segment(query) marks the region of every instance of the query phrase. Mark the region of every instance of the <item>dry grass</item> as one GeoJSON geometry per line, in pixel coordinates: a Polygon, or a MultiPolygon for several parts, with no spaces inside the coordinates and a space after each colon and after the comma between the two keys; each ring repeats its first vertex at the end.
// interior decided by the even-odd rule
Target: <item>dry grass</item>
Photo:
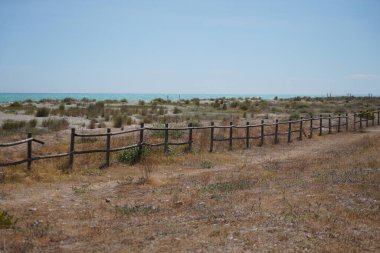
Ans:
{"type": "MultiPolygon", "coordinates": [[[[379,155],[380,133],[374,131],[366,133],[331,135],[289,144],[269,145],[231,152],[218,152],[210,154],[202,151],[179,154],[174,152],[167,156],[158,155],[155,150],[140,163],[132,167],[118,164],[104,170],[99,170],[98,166],[104,159],[103,155],[91,155],[78,158],[73,172],[67,173],[56,169],[57,163],[45,161],[37,164],[31,172],[26,172],[22,166],[6,173],[0,187],[1,208],[18,220],[14,228],[0,229],[1,249],[6,252],[105,252],[266,252],[270,251],[279,252],[309,251],[314,252],[376,252],[380,246],[380,159],[379,155]]],[[[94,142],[87,145],[102,145],[94,142]]]]}

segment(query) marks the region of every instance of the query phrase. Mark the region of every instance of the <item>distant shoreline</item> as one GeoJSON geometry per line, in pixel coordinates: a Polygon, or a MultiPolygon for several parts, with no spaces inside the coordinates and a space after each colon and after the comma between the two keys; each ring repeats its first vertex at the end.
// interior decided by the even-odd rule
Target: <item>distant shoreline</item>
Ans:
{"type": "Polygon", "coordinates": [[[267,100],[275,98],[275,97],[284,99],[298,97],[326,97],[326,95],[316,94],[238,94],[192,94],[181,94],[145,93],[0,93],[0,103],[19,102],[27,100],[31,100],[35,102],[45,99],[49,100],[62,100],[66,98],[72,98],[78,100],[87,99],[99,101],[110,100],[121,100],[125,99],[132,102],[142,100],[147,102],[158,98],[174,100],[185,99],[192,99],[196,98],[203,99],[212,99],[224,97],[227,98],[261,98],[267,100]]]}

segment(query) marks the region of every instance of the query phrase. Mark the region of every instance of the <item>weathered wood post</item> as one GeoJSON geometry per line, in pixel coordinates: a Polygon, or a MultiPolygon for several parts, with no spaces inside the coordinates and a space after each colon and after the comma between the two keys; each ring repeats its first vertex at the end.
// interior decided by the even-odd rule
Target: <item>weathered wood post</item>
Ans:
{"type": "Polygon", "coordinates": [[[288,143],[292,142],[291,141],[291,139],[292,129],[291,131],[292,127],[292,123],[290,119],[288,122],[288,143]]]}
{"type": "Polygon", "coordinates": [[[302,140],[303,138],[303,117],[300,118],[299,134],[299,140],[302,140]]]}
{"type": "Polygon", "coordinates": [[[329,114],[328,117],[329,117],[328,120],[328,133],[331,134],[331,114],[329,114]]]}
{"type": "Polygon", "coordinates": [[[246,122],[246,147],[248,150],[249,146],[249,139],[250,135],[249,126],[249,122],[246,122]]]}
{"type": "Polygon", "coordinates": [[[320,121],[319,134],[319,136],[322,136],[322,132],[323,128],[322,130],[323,126],[323,118],[321,114],[319,117],[320,121]]]}
{"type": "Polygon", "coordinates": [[[214,127],[215,129],[214,124],[214,122],[211,122],[210,135],[210,145],[209,152],[213,152],[214,136],[214,127]]]}
{"type": "Polygon", "coordinates": [[[363,114],[364,113],[360,112],[359,117],[360,117],[359,122],[359,128],[363,128],[363,124],[362,119],[363,114]]]}
{"type": "MultiPolygon", "coordinates": [[[[353,127],[355,132],[356,130],[356,121],[357,115],[358,114],[354,113],[354,120],[353,120],[354,122],[353,127]]],[[[347,117],[347,119],[348,119],[348,118],[347,117]]]]}
{"type": "Polygon", "coordinates": [[[261,147],[264,143],[264,133],[265,135],[264,130],[265,123],[264,125],[264,120],[261,120],[261,132],[260,141],[260,145],[261,147]]]}
{"type": "Polygon", "coordinates": [[[169,138],[168,133],[168,123],[165,123],[165,128],[164,132],[165,130],[164,135],[165,133],[164,138],[164,153],[167,154],[168,154],[169,149],[168,148],[168,136],[169,138]]]}
{"type": "Polygon", "coordinates": [[[69,166],[71,170],[73,167],[74,160],[74,156],[75,150],[74,152],[75,144],[75,128],[71,128],[71,133],[70,144],[69,161],[69,166]]]}
{"type": "Polygon", "coordinates": [[[380,125],[380,109],[377,113],[377,119],[378,117],[377,124],[380,125]]]}
{"type": "Polygon", "coordinates": [[[279,142],[278,137],[278,130],[279,124],[278,123],[278,119],[276,119],[275,130],[275,138],[274,143],[277,144],[279,142]]]}
{"type": "Polygon", "coordinates": [[[111,134],[111,129],[109,128],[107,128],[106,143],[106,164],[105,164],[108,168],[110,165],[110,149],[111,141],[111,137],[110,132],[111,134]]]}
{"type": "Polygon", "coordinates": [[[229,135],[229,150],[232,150],[233,132],[233,122],[230,122],[229,135]]]}
{"type": "Polygon", "coordinates": [[[372,126],[376,125],[375,124],[375,116],[374,112],[371,112],[372,122],[372,126]]]}
{"type": "Polygon", "coordinates": [[[27,167],[29,171],[31,169],[32,161],[32,133],[28,133],[27,136],[28,139],[31,139],[27,141],[27,167]]]}
{"type": "Polygon", "coordinates": [[[369,125],[369,112],[367,109],[366,114],[366,127],[370,126],[369,125]]]}
{"type": "Polygon", "coordinates": [[[188,124],[189,130],[188,145],[188,151],[191,152],[192,150],[192,141],[193,143],[192,136],[193,131],[192,127],[192,123],[190,123],[188,124]]]}
{"type": "Polygon", "coordinates": [[[349,117],[347,112],[346,114],[346,132],[348,132],[349,126],[349,117]]]}
{"type": "Polygon", "coordinates": [[[338,114],[338,127],[337,132],[340,132],[341,122],[341,114],[338,114]]]}
{"type": "Polygon", "coordinates": [[[311,116],[310,121],[310,131],[309,138],[312,138],[313,132],[313,116],[311,116]]]}
{"type": "Polygon", "coordinates": [[[143,151],[144,135],[144,123],[142,123],[140,124],[139,139],[139,152],[141,155],[143,151]]]}

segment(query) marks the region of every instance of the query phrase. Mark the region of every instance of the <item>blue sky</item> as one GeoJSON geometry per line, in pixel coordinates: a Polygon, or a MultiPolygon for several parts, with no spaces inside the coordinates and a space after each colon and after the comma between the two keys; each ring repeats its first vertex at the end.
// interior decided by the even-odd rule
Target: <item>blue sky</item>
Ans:
{"type": "Polygon", "coordinates": [[[0,92],[61,92],[194,93],[252,93],[289,94],[324,94],[369,93],[380,94],[380,0],[320,0],[316,1],[302,0],[293,1],[277,0],[268,1],[240,0],[163,0],[159,1],[75,0],[56,1],[50,0],[0,0],[0,92]]]}

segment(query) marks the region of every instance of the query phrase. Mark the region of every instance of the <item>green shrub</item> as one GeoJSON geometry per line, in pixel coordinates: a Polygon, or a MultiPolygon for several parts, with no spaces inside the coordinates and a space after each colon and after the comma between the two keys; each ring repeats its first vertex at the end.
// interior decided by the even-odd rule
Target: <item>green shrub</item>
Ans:
{"type": "Polygon", "coordinates": [[[13,226],[14,226],[17,221],[15,220],[14,220],[13,216],[9,215],[6,211],[0,210],[0,229],[9,228],[13,226]]]}
{"type": "Polygon", "coordinates": [[[33,128],[37,126],[37,120],[35,119],[31,119],[31,121],[30,119],[28,123],[29,127],[33,128]]]}
{"type": "Polygon", "coordinates": [[[26,127],[27,123],[26,121],[19,121],[9,120],[5,120],[2,124],[2,129],[7,131],[14,130],[18,130],[23,128],[26,127]]]}
{"type": "Polygon", "coordinates": [[[45,117],[49,116],[50,110],[48,108],[44,107],[40,108],[38,108],[36,113],[36,117],[45,117]]]}
{"type": "Polygon", "coordinates": [[[139,147],[135,147],[123,151],[120,153],[119,154],[118,159],[120,162],[125,163],[129,165],[133,165],[139,162],[145,156],[146,152],[146,148],[143,148],[141,151],[139,147]]]}
{"type": "MultiPolygon", "coordinates": [[[[168,132],[169,138],[178,139],[182,137],[184,133],[183,130],[170,130],[170,127],[168,132]]],[[[153,137],[160,138],[164,138],[165,136],[165,130],[153,130],[151,134],[153,137]]],[[[163,128],[166,126],[163,124],[156,124],[152,126],[155,128],[163,128]]]]}
{"type": "Polygon", "coordinates": [[[177,114],[182,112],[178,107],[174,107],[173,112],[173,114],[177,114]]]}
{"type": "Polygon", "coordinates": [[[97,121],[95,119],[91,119],[88,127],[90,129],[95,129],[97,121]]]}
{"type": "Polygon", "coordinates": [[[291,120],[298,120],[300,118],[300,114],[297,112],[293,112],[292,114],[291,112],[290,119],[291,120]]]}
{"type": "Polygon", "coordinates": [[[121,128],[123,126],[124,122],[124,120],[125,120],[123,116],[119,115],[117,115],[113,117],[113,126],[117,128],[121,128]]]}
{"type": "Polygon", "coordinates": [[[46,119],[42,122],[42,126],[47,128],[50,130],[54,131],[58,131],[66,128],[69,126],[69,122],[65,119],[58,119],[48,118],[50,119],[46,119]]]}

